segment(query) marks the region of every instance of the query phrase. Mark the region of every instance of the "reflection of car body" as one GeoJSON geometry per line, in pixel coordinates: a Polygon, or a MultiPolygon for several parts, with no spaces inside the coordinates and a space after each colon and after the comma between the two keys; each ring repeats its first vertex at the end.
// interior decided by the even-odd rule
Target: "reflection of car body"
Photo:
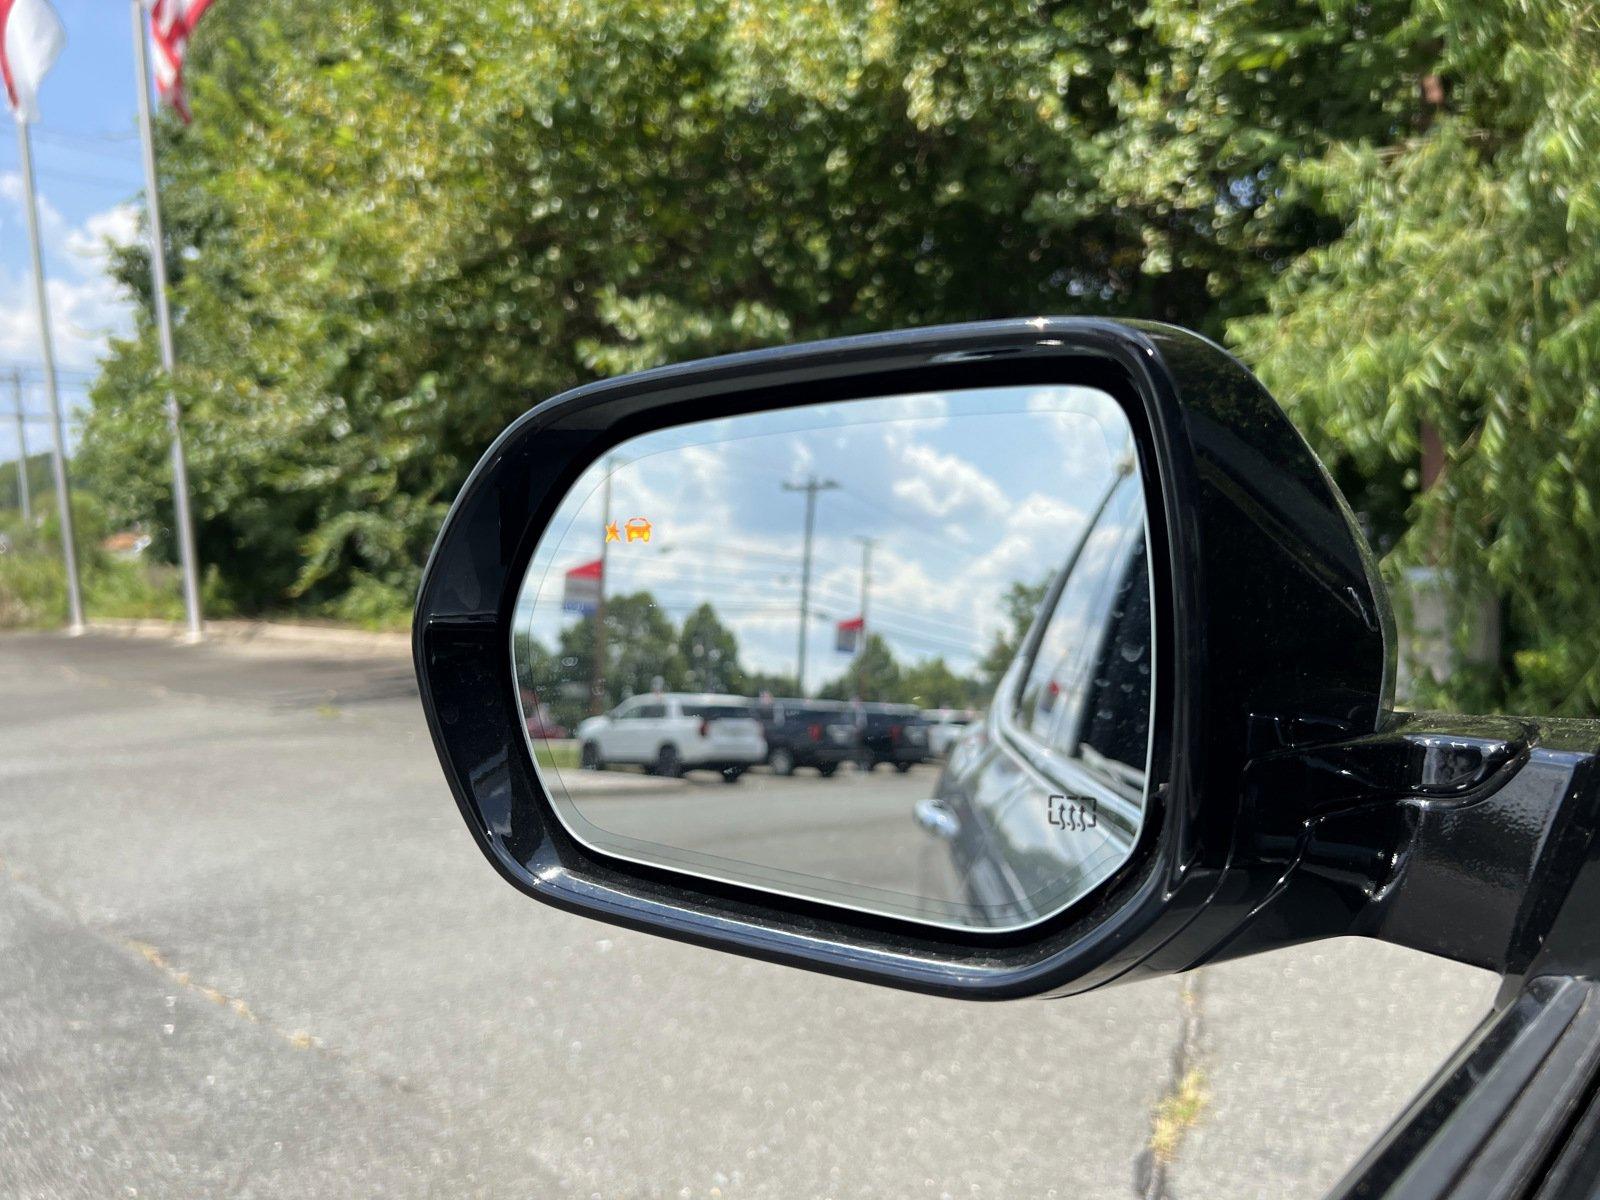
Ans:
{"type": "Polygon", "coordinates": [[[521,691],[522,710],[526,717],[526,727],[529,737],[557,740],[565,739],[568,735],[568,730],[553,719],[548,706],[539,700],[537,696],[531,689],[524,687],[521,691]]]}
{"type": "Polygon", "coordinates": [[[955,740],[935,796],[916,805],[915,820],[931,835],[924,861],[932,893],[981,907],[999,923],[1052,912],[1062,891],[1073,892],[1106,861],[1124,861],[1142,822],[1150,702],[1151,624],[1142,506],[1136,477],[1118,477],[1062,571],[984,716],[955,740]]]}
{"type": "Polygon", "coordinates": [[[921,714],[928,723],[928,743],[931,754],[940,757],[947,756],[953,746],[976,715],[968,710],[944,709],[927,709],[921,714]]]}
{"type": "Polygon", "coordinates": [[[916,706],[868,703],[860,706],[856,713],[859,744],[857,758],[864,769],[871,770],[881,763],[890,763],[902,774],[915,764],[927,761],[930,755],[927,723],[916,706]]]}
{"type": "Polygon", "coordinates": [[[857,739],[853,718],[848,706],[840,702],[796,699],[776,699],[756,706],[767,743],[767,761],[777,775],[790,775],[798,767],[813,767],[824,777],[832,776],[841,763],[855,758],[857,739]]]}
{"type": "Polygon", "coordinates": [[[583,721],[575,733],[580,742],[580,761],[586,769],[601,769],[610,763],[642,765],[664,776],[676,776],[689,769],[718,769],[729,782],[737,779],[748,766],[766,759],[766,744],[751,701],[730,695],[665,693],[631,697],[609,713],[583,721]]]}
{"type": "Polygon", "coordinates": [[[652,525],[648,520],[642,517],[634,517],[626,522],[624,529],[625,538],[628,543],[639,541],[648,543],[651,539],[652,525]]]}

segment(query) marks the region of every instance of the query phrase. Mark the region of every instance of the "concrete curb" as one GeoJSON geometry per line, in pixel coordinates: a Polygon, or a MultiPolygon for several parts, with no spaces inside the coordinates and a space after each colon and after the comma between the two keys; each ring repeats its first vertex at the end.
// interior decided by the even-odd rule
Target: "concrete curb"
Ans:
{"type": "Polygon", "coordinates": [[[560,772],[560,782],[569,794],[589,797],[605,795],[632,795],[676,790],[687,786],[689,781],[682,778],[668,778],[628,772],[568,770],[560,772]]]}
{"type": "MultiPolygon", "coordinates": [[[[254,652],[295,654],[316,653],[347,657],[409,659],[411,651],[410,634],[397,632],[375,632],[345,627],[261,621],[217,620],[204,622],[204,641],[254,652]]],[[[87,627],[92,632],[126,637],[184,639],[184,626],[179,622],[150,619],[108,619],[89,620],[87,627]]]]}

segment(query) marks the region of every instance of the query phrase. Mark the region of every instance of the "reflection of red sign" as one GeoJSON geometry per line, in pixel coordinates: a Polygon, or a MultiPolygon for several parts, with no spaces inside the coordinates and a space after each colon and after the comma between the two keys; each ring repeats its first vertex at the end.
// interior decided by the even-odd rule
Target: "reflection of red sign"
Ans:
{"type": "Polygon", "coordinates": [[[836,626],[836,650],[841,653],[855,653],[859,644],[864,628],[864,618],[857,618],[838,622],[836,626]]]}
{"type": "Polygon", "coordinates": [[[591,614],[597,610],[602,588],[602,561],[597,559],[566,571],[564,579],[563,610],[591,614]]]}

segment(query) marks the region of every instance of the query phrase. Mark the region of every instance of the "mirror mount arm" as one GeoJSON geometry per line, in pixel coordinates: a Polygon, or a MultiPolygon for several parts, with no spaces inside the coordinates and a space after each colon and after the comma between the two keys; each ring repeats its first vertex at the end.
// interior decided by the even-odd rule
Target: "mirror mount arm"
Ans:
{"type": "MultiPolygon", "coordinates": [[[[1551,924],[1585,872],[1600,894],[1600,865],[1586,870],[1600,827],[1600,782],[1595,747],[1600,746],[1600,722],[1534,722],[1508,718],[1469,718],[1428,714],[1397,718],[1382,732],[1345,741],[1267,751],[1248,767],[1233,867],[1261,887],[1264,897],[1206,961],[1219,961],[1286,945],[1341,935],[1369,936],[1495,971],[1515,981],[1537,972],[1551,924]]],[[[1600,937],[1587,950],[1566,954],[1558,965],[1566,973],[1600,973],[1600,937]]]]}

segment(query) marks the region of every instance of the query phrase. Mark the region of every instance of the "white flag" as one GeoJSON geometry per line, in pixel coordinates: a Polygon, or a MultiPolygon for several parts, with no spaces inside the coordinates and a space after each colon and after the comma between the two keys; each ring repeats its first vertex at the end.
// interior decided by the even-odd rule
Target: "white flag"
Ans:
{"type": "Polygon", "coordinates": [[[0,73],[3,77],[10,106],[19,121],[37,120],[37,93],[41,82],[59,55],[65,43],[65,33],[59,18],[47,0],[0,0],[0,73]]]}

